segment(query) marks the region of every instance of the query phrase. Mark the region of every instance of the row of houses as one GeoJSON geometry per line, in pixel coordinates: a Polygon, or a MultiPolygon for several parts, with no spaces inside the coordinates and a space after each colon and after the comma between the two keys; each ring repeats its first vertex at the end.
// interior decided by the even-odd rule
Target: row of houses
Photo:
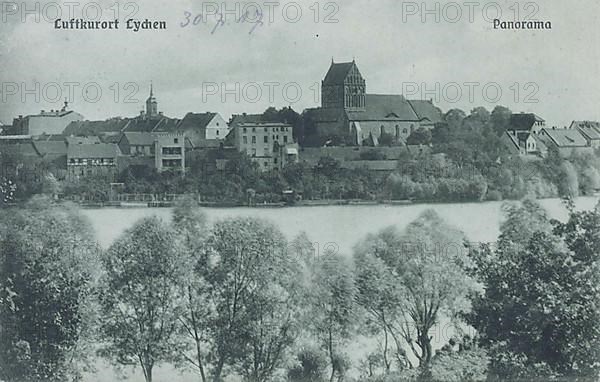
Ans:
{"type": "Polygon", "coordinates": [[[547,157],[549,147],[554,147],[562,157],[569,157],[577,153],[584,154],[593,153],[595,149],[600,148],[600,123],[593,121],[573,121],[570,126],[561,128],[555,127],[547,127],[544,119],[533,113],[520,113],[511,115],[509,126],[503,136],[507,148],[513,153],[523,157],[540,158],[547,157]]]}

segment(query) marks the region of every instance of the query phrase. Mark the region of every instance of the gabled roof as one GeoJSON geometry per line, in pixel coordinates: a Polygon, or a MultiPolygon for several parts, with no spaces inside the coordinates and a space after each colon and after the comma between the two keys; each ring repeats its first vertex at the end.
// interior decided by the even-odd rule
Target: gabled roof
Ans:
{"type": "Polygon", "coordinates": [[[124,131],[150,132],[159,131],[172,131],[176,129],[179,120],[161,116],[157,118],[135,118],[131,119],[124,131]]]}
{"type": "Polygon", "coordinates": [[[366,111],[347,111],[349,121],[378,121],[382,120],[401,121],[419,121],[419,118],[407,100],[401,95],[392,95],[366,94],[366,111]]]}
{"type": "Polygon", "coordinates": [[[66,141],[68,145],[89,144],[94,144],[99,143],[101,142],[98,136],[70,136],[65,138],[66,141]]]}
{"type": "Polygon", "coordinates": [[[123,133],[123,137],[125,137],[130,145],[141,146],[150,146],[154,145],[155,139],[152,133],[146,132],[135,132],[127,131],[123,133]]]}
{"type": "Polygon", "coordinates": [[[104,121],[73,121],[67,126],[63,132],[64,135],[81,135],[85,136],[98,135],[111,132],[116,133],[120,132],[125,129],[130,121],[130,119],[114,118],[104,121]]]}
{"type": "Polygon", "coordinates": [[[260,122],[264,120],[263,114],[249,114],[243,113],[245,114],[236,114],[232,115],[229,125],[232,127],[244,123],[256,123],[260,122]]]}
{"type": "Polygon", "coordinates": [[[574,128],[578,129],[584,136],[590,140],[600,140],[600,122],[592,121],[573,121],[570,127],[570,129],[574,128]]]}
{"type": "Polygon", "coordinates": [[[0,143],[0,152],[21,155],[28,157],[33,157],[38,158],[41,156],[37,149],[31,140],[13,141],[8,141],[2,140],[0,143]]]}
{"type": "Polygon", "coordinates": [[[62,141],[34,141],[33,143],[37,150],[42,156],[55,157],[65,155],[67,154],[67,144],[64,140],[62,141]]]}
{"type": "Polygon", "coordinates": [[[323,85],[339,85],[343,83],[349,72],[355,64],[354,62],[336,63],[332,63],[323,81],[323,85]]]}
{"type": "Polygon", "coordinates": [[[542,130],[550,139],[553,143],[559,147],[578,147],[587,146],[587,142],[583,135],[576,129],[550,129],[546,128],[542,130]]]}
{"type": "Polygon", "coordinates": [[[68,149],[67,152],[68,158],[91,158],[95,159],[108,158],[115,158],[121,154],[118,146],[114,144],[96,143],[98,144],[84,144],[68,145],[68,149]]]}
{"type": "Polygon", "coordinates": [[[443,122],[443,115],[441,110],[433,105],[433,102],[428,100],[407,100],[420,120],[427,120],[433,123],[439,123],[443,122]]]}
{"type": "Polygon", "coordinates": [[[185,116],[177,125],[177,129],[182,130],[192,128],[201,129],[205,129],[206,127],[212,120],[217,114],[212,112],[200,113],[194,113],[188,112],[185,116]]]}
{"type": "Polygon", "coordinates": [[[537,122],[546,122],[542,118],[537,115],[533,113],[516,113],[511,115],[509,127],[508,130],[530,130],[533,125],[537,122]]]}

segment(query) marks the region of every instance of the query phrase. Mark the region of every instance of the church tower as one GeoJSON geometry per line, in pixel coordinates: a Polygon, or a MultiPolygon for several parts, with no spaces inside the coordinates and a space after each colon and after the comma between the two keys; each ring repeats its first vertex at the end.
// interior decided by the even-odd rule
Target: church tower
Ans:
{"type": "Polygon", "coordinates": [[[343,63],[335,63],[332,58],[331,65],[322,83],[322,108],[331,108],[344,109],[348,111],[364,111],[366,108],[366,82],[357,67],[355,61],[343,63]]]}
{"type": "Polygon", "coordinates": [[[146,115],[149,119],[150,118],[158,116],[158,109],[157,102],[154,96],[153,95],[153,86],[151,82],[150,93],[150,94],[146,102],[146,115]]]}

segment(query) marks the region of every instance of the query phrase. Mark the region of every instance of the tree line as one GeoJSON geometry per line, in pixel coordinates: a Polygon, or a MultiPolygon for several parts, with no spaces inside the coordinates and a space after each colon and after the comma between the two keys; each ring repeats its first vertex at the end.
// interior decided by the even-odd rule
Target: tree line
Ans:
{"type": "Polygon", "coordinates": [[[93,370],[98,356],[119,367],[139,367],[147,382],[151,382],[157,366],[168,364],[197,375],[199,381],[223,381],[235,376],[243,381],[372,381],[412,381],[597,380],[600,364],[600,213],[596,210],[577,213],[570,204],[567,222],[552,221],[534,201],[505,205],[505,216],[496,245],[471,246],[462,232],[444,222],[433,210],[426,211],[403,229],[393,226],[362,237],[349,257],[330,251],[318,253],[305,233],[288,242],[280,230],[268,221],[252,218],[230,218],[210,223],[191,198],[179,203],[168,222],[153,216],[141,219],[123,233],[106,251],[96,244],[91,226],[74,207],[54,206],[47,200],[31,200],[26,208],[0,210],[0,381],[75,381],[93,370]],[[443,338],[435,338],[434,331],[442,324],[452,329],[443,338]]]}

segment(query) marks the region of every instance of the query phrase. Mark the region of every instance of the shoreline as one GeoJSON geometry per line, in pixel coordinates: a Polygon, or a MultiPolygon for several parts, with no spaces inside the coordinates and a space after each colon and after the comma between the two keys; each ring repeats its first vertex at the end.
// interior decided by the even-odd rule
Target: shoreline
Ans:
{"type": "MultiPolygon", "coordinates": [[[[421,200],[417,201],[411,200],[386,200],[382,201],[360,200],[340,200],[332,199],[330,200],[317,200],[298,202],[290,204],[285,202],[273,203],[259,203],[250,205],[241,203],[221,202],[199,202],[199,207],[206,208],[232,209],[236,208],[255,209],[278,209],[302,207],[354,206],[415,206],[427,204],[453,205],[466,204],[482,204],[494,202],[517,202],[524,199],[481,200],[479,201],[455,201],[421,200]]],[[[157,208],[173,208],[174,202],[110,202],[84,203],[72,202],[84,209],[93,209],[114,208],[118,209],[157,208]]],[[[538,201],[549,200],[562,200],[561,196],[550,196],[552,197],[534,198],[538,201]]],[[[574,198],[575,200],[581,198],[596,198],[600,197],[599,192],[592,195],[581,195],[574,198]]]]}

